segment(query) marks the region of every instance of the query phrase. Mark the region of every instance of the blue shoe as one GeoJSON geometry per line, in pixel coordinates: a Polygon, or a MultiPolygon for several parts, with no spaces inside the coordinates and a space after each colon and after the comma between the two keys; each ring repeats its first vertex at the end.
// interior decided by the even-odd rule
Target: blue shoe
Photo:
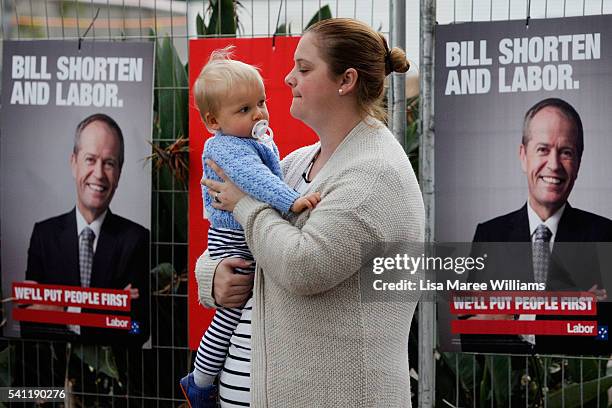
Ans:
{"type": "Polygon", "coordinates": [[[217,408],[217,401],[218,387],[214,384],[204,387],[200,387],[195,384],[193,373],[190,373],[180,380],[180,386],[189,407],[192,408],[217,408]]]}

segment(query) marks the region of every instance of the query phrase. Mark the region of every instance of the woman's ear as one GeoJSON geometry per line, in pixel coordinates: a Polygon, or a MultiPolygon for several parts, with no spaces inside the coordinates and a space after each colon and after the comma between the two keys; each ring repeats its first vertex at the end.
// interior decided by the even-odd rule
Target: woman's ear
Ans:
{"type": "Polygon", "coordinates": [[[353,68],[349,68],[341,75],[341,81],[339,89],[339,93],[342,95],[348,94],[355,90],[357,86],[358,72],[353,68]]]}

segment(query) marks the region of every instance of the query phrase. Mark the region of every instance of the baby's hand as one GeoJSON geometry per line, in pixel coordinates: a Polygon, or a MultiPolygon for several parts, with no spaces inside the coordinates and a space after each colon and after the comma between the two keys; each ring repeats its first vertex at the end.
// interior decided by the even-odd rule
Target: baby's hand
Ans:
{"type": "Polygon", "coordinates": [[[310,193],[295,200],[293,204],[290,209],[294,213],[300,213],[307,209],[311,209],[315,208],[317,204],[321,201],[321,195],[318,191],[313,193],[310,193]]]}

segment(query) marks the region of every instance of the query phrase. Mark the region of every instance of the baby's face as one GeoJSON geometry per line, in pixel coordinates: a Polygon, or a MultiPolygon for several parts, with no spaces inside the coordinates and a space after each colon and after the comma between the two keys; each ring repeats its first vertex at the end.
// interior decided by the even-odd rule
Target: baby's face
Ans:
{"type": "Polygon", "coordinates": [[[215,117],[215,121],[217,125],[212,127],[214,130],[218,130],[225,134],[241,137],[250,137],[254,124],[263,119],[269,120],[269,116],[266,104],[266,100],[265,89],[261,83],[233,87],[226,99],[222,103],[218,113],[215,117]]]}

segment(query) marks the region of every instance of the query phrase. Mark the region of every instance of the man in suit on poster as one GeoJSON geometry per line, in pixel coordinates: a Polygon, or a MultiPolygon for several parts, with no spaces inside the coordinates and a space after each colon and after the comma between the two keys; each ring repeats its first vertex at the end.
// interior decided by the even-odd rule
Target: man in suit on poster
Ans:
{"type": "MultiPolygon", "coordinates": [[[[131,290],[131,313],[132,327],[130,331],[115,329],[28,323],[22,322],[21,331],[23,337],[44,337],[68,340],[73,339],[87,342],[106,343],[118,341],[141,345],[149,338],[149,231],[138,224],[112,213],[109,206],[118,185],[124,158],[124,143],[121,129],[111,117],[103,114],[93,114],[81,121],[76,128],[73,152],[70,159],[71,168],[76,186],[76,206],[69,212],[35,224],[31,237],[28,253],[26,279],[37,283],[131,290]]],[[[32,304],[31,308],[65,310],[62,308],[32,304]]],[[[96,312],[91,309],[84,312],[96,312]]]]}
{"type": "MultiPolygon", "coordinates": [[[[577,112],[569,103],[557,98],[548,98],[537,103],[527,111],[524,119],[522,140],[519,153],[522,170],[527,175],[528,189],[528,200],[520,209],[478,225],[474,236],[473,253],[490,252],[487,268],[480,276],[470,276],[471,280],[484,281],[490,279],[519,279],[524,282],[537,282],[543,284],[546,290],[580,290],[593,292],[599,300],[606,300],[607,294],[602,282],[598,257],[595,245],[587,243],[612,242],[612,220],[573,207],[569,204],[568,199],[578,175],[584,146],[582,122],[577,112]],[[508,245],[487,245],[488,242],[499,243],[515,243],[508,245]]],[[[462,336],[462,350],[467,351],[512,352],[567,352],[570,347],[580,347],[579,352],[590,352],[609,351],[608,341],[595,342],[593,337],[577,338],[550,336],[493,336],[462,336]]],[[[598,322],[607,326],[607,303],[599,302],[598,322]]],[[[520,319],[530,319],[521,315],[520,319]]]]}

